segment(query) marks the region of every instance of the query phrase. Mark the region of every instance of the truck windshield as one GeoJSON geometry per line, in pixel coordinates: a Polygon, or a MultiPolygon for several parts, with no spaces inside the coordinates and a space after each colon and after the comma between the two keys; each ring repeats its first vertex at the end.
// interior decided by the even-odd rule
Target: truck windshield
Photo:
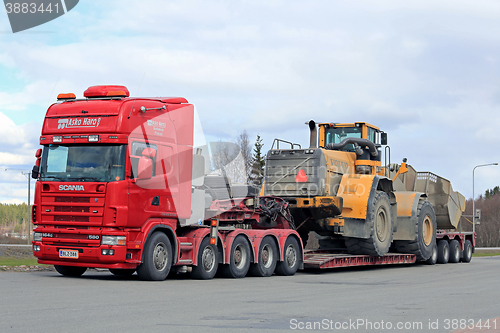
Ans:
{"type": "Polygon", "coordinates": [[[40,176],[39,180],[46,181],[78,181],[109,182],[123,180],[125,176],[126,145],[49,145],[44,147],[41,161],[40,176]]]}

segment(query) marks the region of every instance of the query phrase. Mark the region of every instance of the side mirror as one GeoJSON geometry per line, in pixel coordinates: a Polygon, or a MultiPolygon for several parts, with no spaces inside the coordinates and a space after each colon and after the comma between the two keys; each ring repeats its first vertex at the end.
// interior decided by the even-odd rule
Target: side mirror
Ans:
{"type": "Polygon", "coordinates": [[[388,144],[387,137],[387,133],[383,133],[385,132],[381,133],[381,145],[386,145],[388,144]]]}
{"type": "Polygon", "coordinates": [[[39,167],[38,165],[34,165],[32,171],[31,176],[33,179],[37,179],[39,175],[39,167]]]}
{"type": "Polygon", "coordinates": [[[139,159],[138,166],[138,173],[137,178],[140,179],[149,179],[152,177],[153,161],[149,157],[143,156],[139,159]]]}

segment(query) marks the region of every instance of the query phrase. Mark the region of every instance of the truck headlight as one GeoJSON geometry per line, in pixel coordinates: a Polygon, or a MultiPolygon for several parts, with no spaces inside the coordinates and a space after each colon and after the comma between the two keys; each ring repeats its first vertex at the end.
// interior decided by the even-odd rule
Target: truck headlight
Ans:
{"type": "Polygon", "coordinates": [[[34,232],[33,235],[33,241],[42,241],[42,233],[38,232],[34,232]]]}
{"type": "Polygon", "coordinates": [[[103,235],[101,238],[101,245],[126,245],[126,236],[107,236],[103,235]]]}

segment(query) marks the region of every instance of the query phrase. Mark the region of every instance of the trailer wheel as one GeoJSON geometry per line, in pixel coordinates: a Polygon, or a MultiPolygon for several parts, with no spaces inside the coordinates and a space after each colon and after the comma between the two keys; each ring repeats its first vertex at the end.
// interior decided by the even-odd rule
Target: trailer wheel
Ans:
{"type": "Polygon", "coordinates": [[[415,239],[411,241],[394,241],[397,252],[402,253],[407,253],[416,254],[417,260],[422,261],[429,259],[431,256],[436,243],[436,231],[437,227],[436,220],[436,216],[432,204],[428,201],[421,200],[418,207],[417,216],[416,232],[415,239]]]}
{"type": "Polygon", "coordinates": [[[263,277],[267,277],[271,276],[274,272],[277,264],[277,260],[278,252],[275,243],[271,237],[267,235],[262,241],[259,247],[258,262],[251,265],[250,268],[250,274],[254,276],[263,277]]]}
{"type": "Polygon", "coordinates": [[[230,258],[230,262],[222,267],[222,274],[226,277],[241,278],[245,277],[248,272],[250,265],[250,247],[246,238],[242,235],[238,235],[234,240],[231,247],[230,258]]]}
{"type": "Polygon", "coordinates": [[[77,277],[81,276],[88,269],[85,267],[65,266],[59,265],[54,265],[55,268],[57,272],[64,276],[77,277]]]}
{"type": "Polygon", "coordinates": [[[387,194],[382,191],[377,191],[373,202],[369,204],[366,222],[371,224],[371,236],[367,239],[355,238],[347,237],[345,242],[348,252],[352,254],[365,254],[373,256],[383,256],[388,252],[391,244],[392,243],[394,219],[392,212],[390,200],[387,194]]]}
{"type": "Polygon", "coordinates": [[[472,257],[472,245],[470,241],[471,240],[465,240],[464,245],[464,249],[462,258],[462,262],[467,263],[468,263],[471,261],[472,257]]]}
{"type": "Polygon", "coordinates": [[[210,244],[210,238],[206,236],[201,243],[198,253],[198,265],[193,267],[191,274],[193,278],[198,279],[206,280],[211,279],[216,275],[217,270],[219,261],[218,256],[218,251],[216,246],[210,244]]]}
{"type": "Polygon", "coordinates": [[[438,250],[436,245],[435,245],[432,250],[431,256],[426,260],[426,264],[433,265],[435,265],[437,263],[438,257],[438,250]]]}
{"type": "Polygon", "coordinates": [[[167,236],[162,232],[155,232],[146,242],[143,252],[143,258],[142,263],[138,266],[137,271],[140,280],[157,281],[165,280],[169,273],[172,262],[172,251],[171,244],[167,236]]]}
{"type": "Polygon", "coordinates": [[[449,245],[447,240],[446,240],[443,239],[438,242],[438,263],[443,264],[444,264],[448,263],[449,257],[449,245]]]}
{"type": "Polygon", "coordinates": [[[454,239],[449,242],[449,249],[450,253],[449,258],[449,263],[458,263],[460,260],[460,246],[458,240],[457,240],[454,239]]]}
{"type": "Polygon", "coordinates": [[[135,269],[109,269],[109,270],[113,275],[120,276],[130,276],[137,270],[135,269]]]}
{"type": "Polygon", "coordinates": [[[290,276],[295,274],[299,267],[300,261],[301,250],[298,242],[295,237],[289,236],[285,243],[284,250],[284,260],[278,262],[275,271],[277,275],[290,276]]]}

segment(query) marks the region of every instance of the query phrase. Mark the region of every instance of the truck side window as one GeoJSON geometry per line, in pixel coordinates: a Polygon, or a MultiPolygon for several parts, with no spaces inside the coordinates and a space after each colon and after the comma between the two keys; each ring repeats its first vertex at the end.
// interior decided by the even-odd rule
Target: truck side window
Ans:
{"type": "Polygon", "coordinates": [[[156,161],[158,154],[158,150],[157,145],[143,142],[134,141],[132,144],[130,153],[131,171],[131,178],[135,178],[137,173],[138,165],[139,158],[142,156],[142,151],[146,148],[151,148],[157,151],[157,153],[153,159],[153,166],[152,177],[156,176],[156,161]]]}

